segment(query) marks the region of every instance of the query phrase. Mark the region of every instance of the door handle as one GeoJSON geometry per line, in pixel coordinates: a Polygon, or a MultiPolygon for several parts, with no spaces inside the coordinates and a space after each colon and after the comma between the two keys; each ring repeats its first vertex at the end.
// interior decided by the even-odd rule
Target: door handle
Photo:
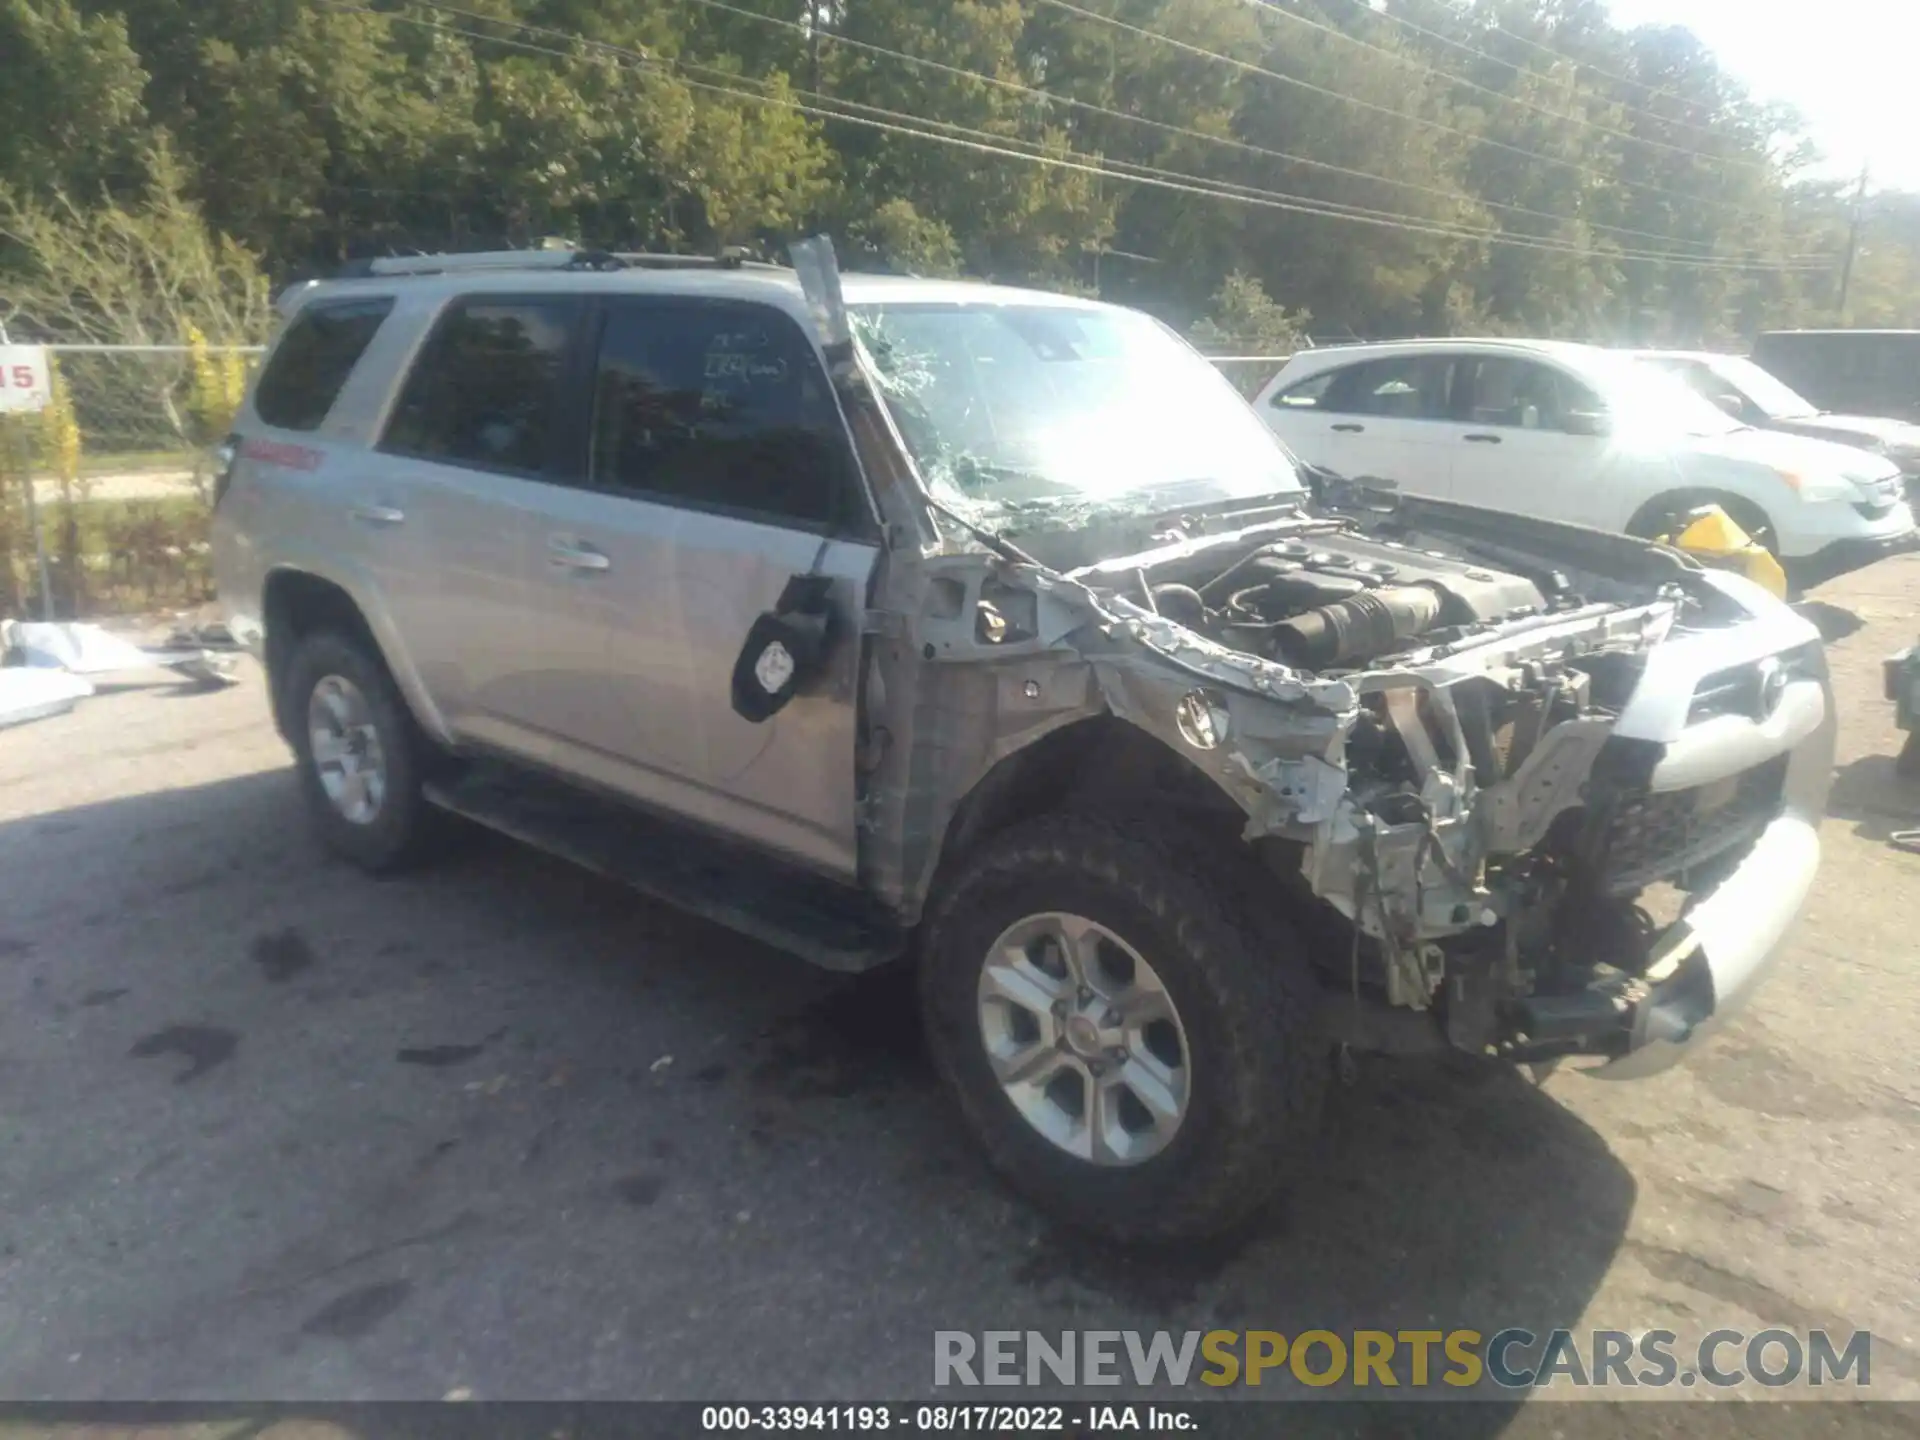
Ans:
{"type": "Polygon", "coordinates": [[[1334,432],[1349,433],[1363,433],[1365,428],[1362,424],[1342,422],[1333,424],[1331,428],[1334,432]]]}
{"type": "Polygon", "coordinates": [[[1503,442],[1499,435],[1484,433],[1470,433],[1463,436],[1466,441],[1472,443],[1499,444],[1503,442]]]}
{"type": "Polygon", "coordinates": [[[380,526],[395,526],[404,522],[406,516],[402,510],[388,506],[372,504],[355,504],[349,510],[351,518],[366,524],[380,526]]]}
{"type": "Polygon", "coordinates": [[[549,541],[550,564],[559,568],[583,571],[605,571],[610,569],[611,561],[607,555],[581,542],[557,537],[549,541]]]}

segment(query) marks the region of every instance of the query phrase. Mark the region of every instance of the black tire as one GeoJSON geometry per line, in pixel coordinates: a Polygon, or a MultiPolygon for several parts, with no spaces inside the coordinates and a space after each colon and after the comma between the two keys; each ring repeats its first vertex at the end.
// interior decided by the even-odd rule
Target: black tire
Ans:
{"type": "Polygon", "coordinates": [[[921,1003],[933,1059],[993,1166],[1036,1204],[1074,1226],[1125,1242],[1170,1242],[1231,1232],[1265,1203],[1316,1132],[1329,1067],[1318,1027],[1319,989],[1291,927],[1280,917],[1253,911],[1248,857],[1216,849],[1154,822],[1068,814],[1031,821],[988,840],[940,896],[925,933],[920,960],[921,1003]],[[982,1035],[977,986],[990,947],[1009,926],[1025,917],[1063,910],[1108,928],[1148,959],[1178,1009],[1192,1060],[1188,1109],[1163,1150],[1135,1164],[1101,1166],[1069,1154],[1044,1137],[1022,1116],[994,1076],[982,1035]]]}
{"type": "Polygon", "coordinates": [[[363,640],[324,630],[301,638],[288,661],[282,697],[303,791],[313,823],[326,847],[374,875],[395,873],[421,861],[440,836],[443,816],[423,797],[422,784],[433,755],[430,744],[418,728],[381,658],[363,640]],[[313,693],[329,677],[340,677],[364,697],[384,762],[385,792],[371,818],[361,822],[350,820],[330,800],[314,760],[308,715],[313,693]]]}

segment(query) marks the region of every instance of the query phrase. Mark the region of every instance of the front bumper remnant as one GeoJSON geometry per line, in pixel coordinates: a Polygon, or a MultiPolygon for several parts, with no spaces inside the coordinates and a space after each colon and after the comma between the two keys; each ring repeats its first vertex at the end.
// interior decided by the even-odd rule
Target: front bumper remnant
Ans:
{"type": "Polygon", "coordinates": [[[1746,1002],[1781,948],[1812,885],[1821,852],[1814,822],[1790,813],[1774,820],[1733,873],[1711,894],[1651,941],[1647,972],[1618,987],[1597,987],[1573,996],[1536,998],[1522,1004],[1519,1026],[1536,1052],[1601,1058],[1604,1062],[1588,1073],[1607,1079],[1638,1079],[1671,1067],[1689,1046],[1719,1027],[1746,1002]]]}
{"type": "MultiPolygon", "coordinates": [[[[1779,810],[1714,888],[1696,893],[1677,920],[1651,937],[1641,953],[1610,969],[1613,977],[1572,996],[1531,997],[1517,1006],[1516,1031],[1527,1038],[1515,1051],[1600,1059],[1589,1073],[1608,1079],[1636,1079],[1667,1069],[1694,1043],[1720,1026],[1746,1002],[1782,948],[1813,884],[1821,853],[1818,829],[1832,766],[1836,720],[1829,686],[1809,680],[1789,685],[1771,721],[1747,727],[1755,745],[1778,745],[1785,758],[1779,810]]],[[[1733,765],[1754,758],[1707,728],[1730,722],[1712,721],[1691,731],[1697,743],[1673,745],[1654,773],[1654,786],[1716,779],[1703,768],[1709,754],[1733,765]]]]}

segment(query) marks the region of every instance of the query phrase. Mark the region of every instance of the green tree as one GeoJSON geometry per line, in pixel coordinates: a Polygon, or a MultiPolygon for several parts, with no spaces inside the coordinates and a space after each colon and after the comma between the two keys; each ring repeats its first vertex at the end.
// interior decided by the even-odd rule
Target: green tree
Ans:
{"type": "Polygon", "coordinates": [[[1272,356],[1290,355],[1306,338],[1310,315],[1303,311],[1290,311],[1272,299],[1256,278],[1237,271],[1227,277],[1214,296],[1207,314],[1189,332],[1195,344],[1208,351],[1223,353],[1234,350],[1272,356]]]}
{"type": "MultiPolygon", "coordinates": [[[[182,191],[180,170],[163,149],[147,158],[154,180],[139,201],[125,205],[103,200],[88,206],[61,192],[45,200],[0,191],[0,236],[11,249],[11,265],[0,295],[0,320],[16,339],[108,345],[177,345],[197,331],[218,344],[243,344],[263,340],[273,320],[265,280],[253,255],[233,240],[211,231],[182,191]]],[[[136,411],[181,443],[194,442],[190,368],[184,359],[107,357],[98,365],[65,367],[80,414],[136,411]]]]}
{"type": "Polygon", "coordinates": [[[0,0],[0,157],[0,186],[27,194],[45,194],[59,188],[82,193],[121,183],[138,174],[138,143],[146,121],[141,94],[147,79],[119,16],[84,16],[67,0],[0,0]]]}

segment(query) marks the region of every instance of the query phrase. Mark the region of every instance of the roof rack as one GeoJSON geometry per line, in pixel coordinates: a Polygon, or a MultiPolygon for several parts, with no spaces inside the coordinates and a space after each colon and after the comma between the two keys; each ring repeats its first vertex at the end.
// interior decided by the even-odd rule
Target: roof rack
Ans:
{"type": "Polygon", "coordinates": [[[339,272],[340,278],[372,276],[413,276],[505,270],[574,271],[615,271],[625,269],[698,269],[786,271],[788,267],[750,259],[742,249],[730,248],[717,255],[697,255],[544,248],[535,249],[377,257],[349,264],[339,272]]]}

